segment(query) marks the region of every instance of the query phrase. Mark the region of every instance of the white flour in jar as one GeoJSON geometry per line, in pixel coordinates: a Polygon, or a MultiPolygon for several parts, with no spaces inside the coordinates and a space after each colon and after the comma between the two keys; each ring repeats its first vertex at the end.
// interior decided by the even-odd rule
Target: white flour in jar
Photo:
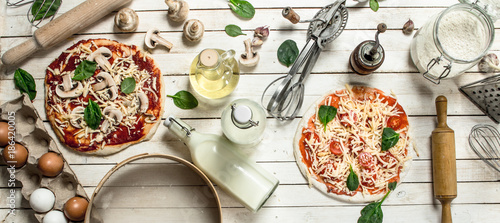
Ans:
{"type": "Polygon", "coordinates": [[[450,56],[456,59],[468,61],[475,59],[483,53],[488,43],[487,42],[486,30],[483,24],[478,19],[476,16],[466,11],[454,11],[448,13],[441,18],[438,29],[438,38],[444,51],[450,56]]]}
{"type": "Polygon", "coordinates": [[[488,27],[483,23],[479,17],[471,13],[469,9],[455,8],[455,10],[447,12],[439,21],[437,32],[441,47],[452,60],[452,67],[448,71],[447,67],[450,63],[450,58],[442,58],[442,53],[439,51],[434,39],[434,24],[439,14],[434,16],[423,26],[418,31],[411,43],[411,58],[421,74],[427,72],[427,74],[436,78],[449,78],[454,77],[466,71],[476,64],[477,61],[472,61],[480,56],[486,51],[489,46],[490,33],[488,27]],[[433,62],[430,62],[439,57],[441,60],[429,69],[433,62]],[[455,60],[470,61],[466,63],[459,63],[455,60]]]}

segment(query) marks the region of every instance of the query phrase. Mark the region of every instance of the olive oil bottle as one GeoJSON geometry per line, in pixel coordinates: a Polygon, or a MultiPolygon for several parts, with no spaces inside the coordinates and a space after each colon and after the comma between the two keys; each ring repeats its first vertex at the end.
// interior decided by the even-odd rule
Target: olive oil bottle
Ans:
{"type": "Polygon", "coordinates": [[[235,52],[232,50],[225,51],[218,49],[206,49],[196,56],[191,65],[189,76],[191,85],[196,92],[202,96],[211,99],[215,99],[224,97],[230,94],[237,86],[239,79],[239,68],[237,60],[234,58],[235,52]]]}

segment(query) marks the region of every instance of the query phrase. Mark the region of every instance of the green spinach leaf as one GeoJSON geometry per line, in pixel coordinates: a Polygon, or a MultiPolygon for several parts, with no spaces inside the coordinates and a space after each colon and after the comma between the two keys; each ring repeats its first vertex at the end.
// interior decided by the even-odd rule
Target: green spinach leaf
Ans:
{"type": "Polygon", "coordinates": [[[33,16],[32,22],[35,21],[39,20],[45,17],[46,18],[52,16],[56,13],[59,8],[61,4],[61,0],[35,0],[33,4],[31,9],[31,13],[33,16]]]}
{"type": "Polygon", "coordinates": [[[386,151],[388,150],[395,145],[396,145],[399,139],[400,134],[395,132],[392,128],[388,127],[387,127],[383,129],[382,138],[382,142],[381,149],[382,151],[386,151]]]}
{"type": "Polygon", "coordinates": [[[278,49],[277,55],[280,62],[288,67],[293,64],[298,56],[299,52],[299,50],[295,41],[291,40],[287,40],[282,43],[278,49]]]}
{"type": "Polygon", "coordinates": [[[36,89],[36,85],[34,79],[31,74],[30,74],[26,71],[20,68],[19,68],[15,71],[14,78],[15,84],[18,89],[19,89],[21,93],[27,93],[29,96],[30,100],[34,100],[36,96],[37,92],[36,89]]]}
{"type": "Polygon", "coordinates": [[[190,92],[182,90],[173,95],[166,95],[169,97],[173,98],[174,104],[178,107],[182,109],[190,109],[194,108],[198,106],[198,101],[190,92]]]}
{"type": "Polygon", "coordinates": [[[388,191],[380,202],[373,202],[364,207],[361,211],[361,215],[358,219],[357,223],[382,223],[383,221],[383,214],[381,206],[382,204],[390,193],[392,191],[396,188],[397,184],[397,180],[388,184],[389,191],[388,191]]]}
{"type": "Polygon", "coordinates": [[[92,129],[97,129],[99,126],[101,121],[102,115],[101,110],[97,103],[93,101],[89,98],[89,101],[87,106],[84,110],[84,119],[88,126],[92,129]]]}
{"type": "Polygon", "coordinates": [[[254,17],[255,13],[255,9],[252,4],[247,1],[241,0],[229,0],[229,6],[235,13],[244,18],[248,18],[250,19],[254,17]]]}
{"type": "Polygon", "coordinates": [[[136,84],[135,79],[132,77],[126,77],[121,83],[120,88],[123,93],[127,94],[131,93],[135,90],[136,84]]]}
{"type": "Polygon", "coordinates": [[[379,8],[379,5],[378,0],[370,0],[369,4],[371,9],[375,12],[377,12],[379,8]]]}
{"type": "Polygon", "coordinates": [[[359,180],[357,175],[353,170],[351,165],[350,167],[350,174],[348,175],[347,182],[347,186],[350,191],[355,191],[359,186],[359,180]]]}
{"type": "Polygon", "coordinates": [[[242,32],[242,31],[240,27],[236,25],[232,24],[225,26],[225,31],[227,35],[234,37],[241,35],[247,35],[243,33],[242,32]]]}
{"type": "Polygon", "coordinates": [[[337,108],[336,108],[332,106],[325,105],[321,105],[318,111],[318,117],[320,121],[324,126],[324,131],[326,131],[326,127],[329,122],[334,119],[337,113],[337,108]]]}
{"type": "Polygon", "coordinates": [[[93,76],[97,68],[97,63],[92,61],[84,60],[76,67],[74,76],[72,79],[76,81],[80,81],[91,77],[93,76]]]}
{"type": "Polygon", "coordinates": [[[361,211],[361,215],[357,222],[360,223],[382,223],[383,219],[383,213],[381,207],[381,202],[373,202],[365,206],[361,211]]]}

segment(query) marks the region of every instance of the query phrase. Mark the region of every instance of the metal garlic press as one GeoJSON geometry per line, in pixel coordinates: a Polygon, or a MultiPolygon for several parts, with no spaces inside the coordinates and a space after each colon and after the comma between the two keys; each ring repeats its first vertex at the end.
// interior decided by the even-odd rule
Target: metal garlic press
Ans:
{"type": "MultiPolygon", "coordinates": [[[[304,96],[304,81],[310,73],[325,45],[331,42],[341,34],[347,24],[348,14],[345,4],[345,0],[338,0],[334,3],[326,6],[319,10],[317,14],[311,20],[299,21],[300,22],[310,22],[307,34],[307,41],[287,75],[281,77],[273,81],[270,85],[266,87],[261,99],[262,105],[270,115],[280,120],[290,120],[295,118],[302,105],[304,96]],[[298,71],[302,68],[301,72],[298,71]]],[[[291,10],[289,7],[284,10],[291,10]]]]}

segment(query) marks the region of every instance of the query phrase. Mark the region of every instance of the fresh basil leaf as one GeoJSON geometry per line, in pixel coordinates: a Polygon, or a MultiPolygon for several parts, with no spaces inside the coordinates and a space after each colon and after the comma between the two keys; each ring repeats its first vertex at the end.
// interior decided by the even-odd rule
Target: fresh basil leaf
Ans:
{"type": "Polygon", "coordinates": [[[89,100],[87,107],[84,110],[84,119],[88,126],[92,129],[97,129],[99,126],[101,121],[102,115],[101,110],[98,104],[90,99],[89,100]]]}
{"type": "Polygon", "coordinates": [[[337,108],[336,108],[332,106],[325,105],[321,105],[318,111],[318,117],[320,121],[323,125],[324,127],[324,131],[326,131],[326,127],[329,122],[334,119],[337,113],[337,108]]]}
{"type": "Polygon", "coordinates": [[[247,35],[243,33],[242,32],[242,31],[240,27],[236,25],[232,24],[225,26],[225,31],[227,35],[234,37],[241,35],[247,35]]]}
{"type": "Polygon", "coordinates": [[[173,95],[166,95],[169,97],[173,98],[174,104],[178,107],[182,109],[190,109],[194,108],[198,106],[198,101],[190,92],[182,90],[173,95]]]}
{"type": "Polygon", "coordinates": [[[381,149],[382,151],[386,151],[388,150],[395,145],[396,145],[399,139],[400,134],[395,132],[392,128],[388,127],[387,127],[383,129],[382,138],[382,142],[381,149]]]}
{"type": "Polygon", "coordinates": [[[76,81],[80,81],[91,77],[93,76],[97,68],[97,63],[92,61],[84,60],[76,67],[74,76],[72,79],[76,81]]]}
{"type": "Polygon", "coordinates": [[[395,190],[395,189],[397,185],[397,181],[392,181],[394,182],[390,182],[388,185],[389,190],[391,190],[391,191],[395,190]]]}
{"type": "Polygon", "coordinates": [[[33,4],[31,9],[31,13],[33,16],[32,22],[35,21],[52,16],[56,13],[59,8],[61,4],[61,0],[35,0],[33,4]]]}
{"type": "Polygon", "coordinates": [[[278,49],[277,55],[280,62],[288,67],[293,64],[298,56],[299,52],[299,48],[298,50],[297,45],[294,40],[287,40],[282,43],[278,49]]]}
{"type": "Polygon", "coordinates": [[[254,17],[255,13],[255,9],[252,4],[247,1],[241,0],[229,0],[230,3],[228,4],[229,6],[235,13],[244,18],[248,18],[250,19],[254,17]]]}
{"type": "Polygon", "coordinates": [[[350,191],[355,191],[359,186],[359,180],[357,175],[353,170],[351,165],[350,167],[350,174],[348,175],[347,182],[347,186],[350,191]]]}
{"type": "Polygon", "coordinates": [[[379,202],[373,202],[365,206],[361,211],[361,215],[358,219],[357,223],[382,223],[383,219],[383,213],[381,207],[381,203],[379,202]]]}
{"type": "Polygon", "coordinates": [[[15,71],[14,78],[15,84],[18,89],[19,89],[21,93],[27,93],[29,96],[30,100],[34,100],[36,96],[37,91],[36,90],[36,86],[35,81],[31,74],[30,74],[26,71],[20,68],[19,68],[15,71]]]}
{"type": "Polygon", "coordinates": [[[136,84],[135,79],[132,77],[126,77],[121,83],[120,88],[123,93],[127,94],[131,93],[135,90],[136,84]]]}
{"type": "Polygon", "coordinates": [[[377,12],[379,8],[379,5],[378,0],[370,0],[370,3],[369,4],[371,9],[375,12],[377,12]]]}

